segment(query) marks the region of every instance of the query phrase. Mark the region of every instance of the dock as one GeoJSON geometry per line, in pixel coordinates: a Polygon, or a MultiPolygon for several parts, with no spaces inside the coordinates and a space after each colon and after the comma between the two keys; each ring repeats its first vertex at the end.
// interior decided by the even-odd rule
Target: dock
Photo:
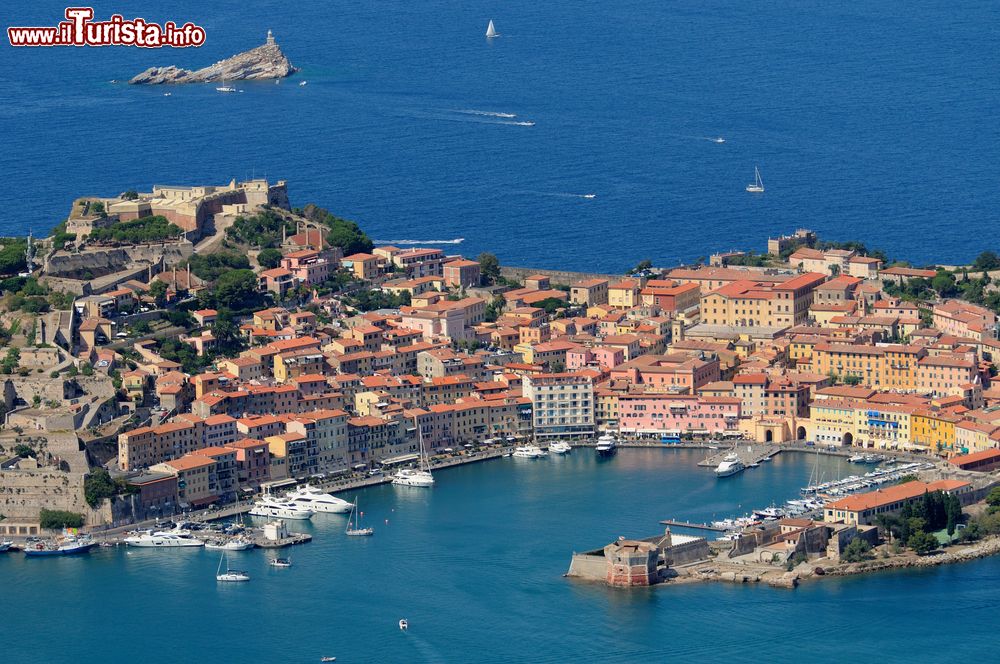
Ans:
{"type": "Polygon", "coordinates": [[[743,464],[747,467],[770,459],[781,451],[780,447],[773,445],[738,444],[734,447],[719,450],[696,464],[702,467],[717,467],[723,460],[725,456],[735,453],[743,464]]]}
{"type": "Polygon", "coordinates": [[[659,523],[666,526],[673,527],[679,527],[692,529],[705,530],[719,532],[725,532],[726,528],[717,527],[707,523],[695,523],[683,521],[669,520],[661,520],[659,523]]]}
{"type": "Polygon", "coordinates": [[[257,547],[266,549],[281,548],[289,546],[308,543],[313,539],[311,534],[297,533],[289,533],[287,537],[282,538],[275,540],[268,539],[262,536],[254,535],[253,540],[257,547]]]}

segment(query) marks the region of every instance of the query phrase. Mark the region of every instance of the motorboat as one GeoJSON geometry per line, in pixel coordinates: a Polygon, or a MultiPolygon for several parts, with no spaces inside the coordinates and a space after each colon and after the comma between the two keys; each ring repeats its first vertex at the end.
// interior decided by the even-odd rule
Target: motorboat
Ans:
{"type": "Polygon", "coordinates": [[[423,470],[417,469],[405,468],[398,471],[393,477],[392,484],[399,486],[424,487],[430,487],[434,485],[435,481],[429,470],[423,470]]]}
{"type": "Polygon", "coordinates": [[[336,656],[323,656],[325,657],[321,657],[321,662],[333,662],[337,660],[336,656]]]}
{"type": "Polygon", "coordinates": [[[283,558],[277,557],[269,560],[269,566],[277,568],[289,568],[293,565],[290,558],[283,558]]]}
{"type": "Polygon", "coordinates": [[[205,542],[192,536],[189,531],[178,529],[168,531],[155,531],[149,530],[135,532],[123,540],[129,547],[150,548],[167,548],[200,547],[205,546],[205,542]]]}
{"type": "Polygon", "coordinates": [[[352,505],[351,513],[344,533],[349,536],[372,536],[374,532],[373,528],[370,527],[362,528],[360,524],[360,514],[357,509],[357,501],[355,498],[355,502],[352,505]]]}
{"type": "Polygon", "coordinates": [[[760,174],[758,169],[755,165],[755,179],[754,183],[748,184],[746,187],[746,191],[750,193],[764,193],[764,188],[760,174]]]}
{"type": "Polygon", "coordinates": [[[714,471],[717,477],[726,477],[734,475],[743,471],[745,466],[736,453],[726,455],[714,471]]]}
{"type": "Polygon", "coordinates": [[[713,139],[712,139],[714,143],[720,144],[725,143],[725,139],[722,137],[717,137],[713,139]]]}
{"type": "Polygon", "coordinates": [[[558,441],[549,445],[549,452],[556,454],[565,454],[569,453],[572,449],[571,445],[564,441],[558,441]]]}
{"type": "Polygon", "coordinates": [[[547,456],[547,453],[537,446],[530,445],[516,448],[512,456],[516,458],[541,458],[547,456]]]}
{"type": "Polygon", "coordinates": [[[234,538],[226,540],[211,540],[205,543],[205,548],[209,550],[236,551],[248,550],[254,548],[256,545],[252,540],[244,538],[234,538]]]}
{"type": "Polygon", "coordinates": [[[399,620],[399,629],[404,631],[408,629],[408,623],[407,619],[404,618],[399,620]]]}
{"type": "Polygon", "coordinates": [[[2,541],[0,544],[0,553],[9,551],[13,545],[13,541],[2,541]]]}
{"type": "Polygon", "coordinates": [[[248,582],[250,578],[249,574],[245,571],[228,568],[228,564],[225,572],[222,571],[223,562],[227,562],[225,553],[221,555],[216,577],[217,581],[222,582],[248,582]]]}
{"type": "Polygon", "coordinates": [[[595,448],[596,452],[599,456],[610,456],[615,454],[617,450],[617,440],[612,434],[604,434],[598,438],[597,443],[595,448]]]}
{"type": "Polygon", "coordinates": [[[863,463],[866,455],[860,454],[856,454],[848,457],[848,462],[853,463],[863,463]]]}
{"type": "Polygon", "coordinates": [[[307,484],[285,494],[287,501],[303,508],[309,509],[317,513],[336,513],[340,514],[347,513],[351,510],[351,503],[307,484]]]}
{"type": "Polygon", "coordinates": [[[753,514],[763,519],[770,520],[778,519],[783,517],[787,514],[784,509],[772,505],[772,506],[759,510],[754,510],[753,514]]]}
{"type": "Polygon", "coordinates": [[[89,536],[71,536],[58,537],[53,540],[40,540],[26,544],[23,549],[26,556],[32,557],[74,555],[85,553],[98,544],[89,536]]]}
{"type": "Polygon", "coordinates": [[[305,86],[306,86],[308,82],[306,81],[301,81],[299,84],[300,87],[305,86]]]}
{"type": "Polygon", "coordinates": [[[311,518],[314,513],[311,509],[299,506],[298,504],[287,501],[283,501],[271,495],[264,495],[261,499],[257,501],[248,513],[252,516],[256,516],[297,520],[306,520],[311,518]]]}

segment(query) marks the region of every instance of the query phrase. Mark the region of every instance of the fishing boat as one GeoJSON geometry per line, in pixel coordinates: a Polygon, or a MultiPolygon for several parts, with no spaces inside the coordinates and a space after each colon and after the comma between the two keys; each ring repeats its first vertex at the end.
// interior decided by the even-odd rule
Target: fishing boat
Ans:
{"type": "Polygon", "coordinates": [[[277,557],[269,560],[269,566],[277,568],[289,568],[292,566],[292,562],[290,558],[283,558],[277,557]]]}
{"type": "Polygon", "coordinates": [[[220,562],[217,571],[216,579],[220,582],[246,582],[250,580],[250,576],[246,571],[230,569],[226,558],[226,553],[223,553],[220,558],[220,562]],[[227,570],[223,573],[222,571],[223,561],[227,562],[227,570]]]}
{"type": "Polygon", "coordinates": [[[417,428],[419,444],[419,460],[417,469],[405,468],[398,471],[393,477],[392,484],[396,486],[405,486],[427,488],[433,486],[435,481],[431,473],[429,460],[426,453],[422,435],[422,427],[414,418],[414,422],[417,428]]]}
{"type": "Polygon", "coordinates": [[[486,38],[491,39],[499,36],[495,28],[493,21],[489,20],[488,26],[486,32],[486,38]]]}
{"type": "Polygon", "coordinates": [[[764,193],[764,188],[760,174],[758,169],[755,165],[755,179],[754,183],[748,184],[746,187],[746,191],[752,193],[764,193]]]}
{"type": "Polygon", "coordinates": [[[360,527],[360,514],[357,509],[357,500],[355,498],[345,532],[347,536],[370,536],[374,534],[374,530],[370,527],[364,528],[360,527]]]}
{"type": "Polygon", "coordinates": [[[28,543],[23,548],[25,555],[29,557],[76,555],[85,553],[98,544],[89,536],[64,535],[52,540],[42,540],[28,543]]]}

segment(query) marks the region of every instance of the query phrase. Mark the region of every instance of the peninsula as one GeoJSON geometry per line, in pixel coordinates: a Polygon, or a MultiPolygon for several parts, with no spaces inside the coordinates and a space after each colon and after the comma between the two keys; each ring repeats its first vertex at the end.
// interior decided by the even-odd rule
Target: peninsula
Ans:
{"type": "Polygon", "coordinates": [[[128,83],[148,85],[216,82],[247,80],[265,80],[285,78],[298,71],[290,62],[275,41],[269,29],[265,44],[235,55],[204,68],[194,71],[179,68],[173,65],[165,67],[152,67],[132,78],[128,83]]]}

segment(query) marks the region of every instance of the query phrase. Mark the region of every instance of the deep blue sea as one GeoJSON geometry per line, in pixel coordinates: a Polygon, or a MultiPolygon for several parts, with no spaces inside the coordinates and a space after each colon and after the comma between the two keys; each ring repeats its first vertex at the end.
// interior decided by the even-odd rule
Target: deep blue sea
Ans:
{"type": "MultiPolygon", "coordinates": [[[[187,50],[112,48],[0,49],[0,170],[5,178],[0,233],[47,230],[66,215],[73,197],[167,184],[223,183],[253,175],[288,179],[293,205],[315,202],[359,221],[376,240],[466,240],[447,249],[470,255],[492,249],[505,264],[617,271],[648,257],[665,266],[734,247],[764,250],[766,236],[808,226],[830,239],[857,239],[916,262],[966,262],[983,248],[997,249],[995,227],[1000,201],[1000,127],[995,120],[1000,98],[1000,4],[992,0],[888,2],[649,0],[629,2],[386,0],[368,3],[144,0],[94,5],[99,19],[116,12],[153,21],[192,21],[207,28],[207,45],[187,50]],[[110,84],[154,65],[204,66],[262,42],[269,27],[301,74],[279,85],[242,83],[243,94],[221,95],[210,86],[140,88],[110,84]],[[743,191],[759,164],[767,192],[756,197],[743,191]],[[502,36],[488,43],[483,34],[491,17],[502,36]]],[[[5,25],[52,25],[61,19],[64,3],[23,1],[5,4],[5,25]]]]}
{"type": "Polygon", "coordinates": [[[0,582],[4,589],[2,660],[14,664],[65,662],[100,663],[248,662],[307,663],[337,655],[339,662],[530,663],[672,661],[731,662],[753,651],[761,660],[923,662],[946,660],[994,661],[996,644],[987,631],[1000,601],[1000,560],[993,559],[941,568],[808,583],[793,591],[723,583],[621,590],[563,578],[572,552],[601,546],[621,535],[646,536],[656,533],[661,518],[701,520],[737,514],[794,496],[813,473],[827,478],[849,474],[847,461],[789,453],[735,477],[720,479],[697,465],[704,451],[625,448],[612,460],[597,460],[592,450],[576,449],[569,457],[538,460],[505,459],[441,471],[432,490],[383,486],[357,492],[365,523],[376,527],[373,538],[346,538],[343,516],[319,515],[292,530],[309,529],[315,541],[287,550],[294,563],[289,570],[270,569],[265,550],[229,554],[231,566],[246,568],[253,578],[248,584],[219,584],[213,579],[220,557],[204,550],[100,549],[80,558],[27,559],[20,553],[0,555],[0,582]],[[405,616],[411,627],[403,634],[396,625],[405,616]]]}

